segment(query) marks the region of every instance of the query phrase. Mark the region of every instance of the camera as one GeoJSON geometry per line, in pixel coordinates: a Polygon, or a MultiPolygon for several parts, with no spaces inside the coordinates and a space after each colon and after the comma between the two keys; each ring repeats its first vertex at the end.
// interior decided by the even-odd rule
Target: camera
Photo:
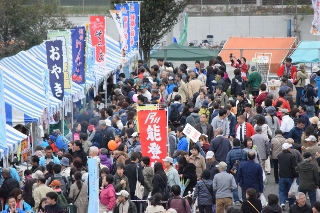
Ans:
{"type": "Polygon", "coordinates": [[[230,53],[230,58],[234,57],[233,56],[233,53],[230,53]]]}

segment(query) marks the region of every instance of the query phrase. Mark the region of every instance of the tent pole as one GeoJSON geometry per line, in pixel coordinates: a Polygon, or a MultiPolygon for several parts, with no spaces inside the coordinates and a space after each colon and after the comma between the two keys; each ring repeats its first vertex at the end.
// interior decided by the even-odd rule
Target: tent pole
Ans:
{"type": "Polygon", "coordinates": [[[71,104],[71,128],[73,128],[73,121],[74,117],[73,119],[74,116],[73,103],[72,97],[70,100],[71,104]]]}
{"type": "Polygon", "coordinates": [[[64,119],[65,115],[64,112],[65,114],[65,108],[64,101],[63,101],[61,113],[62,114],[61,119],[61,132],[64,137],[64,127],[65,123],[64,119]]]}

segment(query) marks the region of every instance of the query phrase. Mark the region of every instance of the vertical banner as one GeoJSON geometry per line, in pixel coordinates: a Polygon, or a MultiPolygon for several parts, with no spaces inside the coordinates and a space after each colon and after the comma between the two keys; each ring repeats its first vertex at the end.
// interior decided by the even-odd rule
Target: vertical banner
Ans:
{"type": "Polygon", "coordinates": [[[54,41],[46,41],[47,64],[48,65],[49,73],[49,77],[50,85],[53,96],[59,99],[59,100],[63,100],[64,94],[64,81],[63,64],[63,60],[62,41],[60,40],[56,40],[54,41]]]}
{"type": "Polygon", "coordinates": [[[64,77],[64,89],[67,93],[71,94],[72,87],[70,73],[71,75],[71,64],[72,66],[71,59],[72,61],[71,54],[71,41],[70,30],[49,30],[47,36],[48,40],[61,40],[62,42],[62,49],[64,57],[63,58],[63,67],[64,73],[63,71],[64,77]]]}
{"type": "Polygon", "coordinates": [[[136,50],[138,49],[139,35],[139,25],[140,3],[136,2],[134,3],[128,3],[129,7],[129,35],[130,51],[136,50]]]}
{"type": "Polygon", "coordinates": [[[73,30],[71,34],[72,44],[72,81],[78,84],[84,84],[85,82],[85,72],[84,67],[85,63],[84,59],[85,53],[85,28],[84,26],[82,27],[77,27],[73,30]]]}
{"type": "Polygon", "coordinates": [[[180,45],[184,45],[184,42],[185,44],[187,38],[188,22],[188,15],[189,14],[185,13],[184,26],[184,27],[179,39],[179,43],[180,45]]]}
{"type": "Polygon", "coordinates": [[[138,118],[138,122],[140,135],[140,139],[142,150],[142,156],[149,156],[151,160],[151,167],[157,162],[161,162],[167,155],[167,116],[165,110],[141,110],[137,112],[138,118]]]}
{"type": "Polygon", "coordinates": [[[105,43],[105,32],[106,28],[105,23],[105,17],[103,16],[90,16],[90,30],[92,46],[95,47],[96,57],[96,61],[99,63],[103,63],[105,59],[106,46],[105,43]]]}
{"type": "Polygon", "coordinates": [[[3,72],[0,68],[0,145],[6,147],[7,147],[6,129],[6,122],[5,107],[4,92],[3,73],[3,72]]]}
{"type": "Polygon", "coordinates": [[[124,37],[123,19],[122,13],[121,10],[110,10],[110,13],[116,25],[117,29],[119,33],[119,41],[121,52],[121,61],[124,62],[125,62],[125,53],[126,55],[124,48],[126,44],[126,41],[124,37]]]}
{"type": "Polygon", "coordinates": [[[312,2],[312,6],[314,10],[314,15],[311,28],[310,33],[314,35],[320,35],[320,0],[311,0],[312,2]]]}
{"type": "Polygon", "coordinates": [[[98,162],[97,158],[88,158],[88,164],[89,184],[89,197],[88,212],[99,212],[99,179],[98,162]]]}
{"type": "Polygon", "coordinates": [[[130,30],[129,25],[129,9],[128,4],[116,4],[115,6],[116,10],[120,10],[122,15],[123,23],[122,22],[123,30],[123,40],[121,43],[121,48],[122,60],[125,60],[126,55],[130,48],[129,31],[130,30]]]}

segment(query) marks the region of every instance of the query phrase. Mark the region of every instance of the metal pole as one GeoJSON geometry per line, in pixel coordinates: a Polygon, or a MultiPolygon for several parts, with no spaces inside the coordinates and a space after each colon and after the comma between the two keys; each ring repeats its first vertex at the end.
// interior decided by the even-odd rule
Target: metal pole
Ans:
{"type": "Polygon", "coordinates": [[[240,49],[240,58],[243,57],[243,49],[240,49]]]}
{"type": "Polygon", "coordinates": [[[62,111],[61,109],[62,113],[61,112],[62,116],[61,119],[62,117],[61,124],[61,132],[63,136],[65,135],[64,132],[64,121],[65,113],[64,115],[65,111],[65,107],[64,102],[63,100],[62,111]]]}
{"type": "Polygon", "coordinates": [[[240,11],[241,17],[242,15],[242,0],[241,0],[240,11]]]}
{"type": "Polygon", "coordinates": [[[84,0],[83,1],[83,15],[84,13],[84,0]]]}
{"type": "Polygon", "coordinates": [[[202,17],[202,0],[201,0],[200,5],[200,14],[202,17]]]}
{"type": "Polygon", "coordinates": [[[284,4],[283,0],[282,1],[282,16],[284,12],[284,4]]]}
{"type": "Polygon", "coordinates": [[[167,61],[167,49],[165,47],[164,52],[164,61],[167,61]]]}

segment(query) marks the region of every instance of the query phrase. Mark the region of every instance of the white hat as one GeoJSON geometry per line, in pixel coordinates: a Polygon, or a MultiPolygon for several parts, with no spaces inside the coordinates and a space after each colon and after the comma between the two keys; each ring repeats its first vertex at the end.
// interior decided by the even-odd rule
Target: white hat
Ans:
{"type": "Polygon", "coordinates": [[[137,137],[139,133],[138,132],[134,132],[131,136],[133,137],[137,137]]]}
{"type": "Polygon", "coordinates": [[[118,196],[123,196],[127,198],[129,197],[129,193],[125,190],[121,190],[121,191],[115,194],[118,196]]]}
{"type": "Polygon", "coordinates": [[[173,80],[174,78],[171,76],[168,77],[169,80],[173,80]]]}
{"type": "Polygon", "coordinates": [[[311,141],[316,142],[317,140],[315,136],[311,135],[309,137],[304,140],[309,141],[311,141]]]}
{"type": "Polygon", "coordinates": [[[173,68],[171,67],[166,67],[166,70],[170,72],[173,72],[173,68]]]}
{"type": "Polygon", "coordinates": [[[314,66],[313,68],[312,66],[312,72],[316,72],[320,70],[320,68],[318,66],[314,66]]]}
{"type": "Polygon", "coordinates": [[[282,150],[286,150],[292,146],[292,145],[288,143],[284,143],[282,146],[282,150]]]}
{"type": "Polygon", "coordinates": [[[107,126],[111,126],[111,120],[107,119],[105,119],[106,125],[107,126]]]}
{"type": "Polygon", "coordinates": [[[43,172],[39,170],[36,171],[36,172],[32,174],[32,178],[34,179],[38,179],[42,177],[44,177],[43,172]]]}
{"type": "Polygon", "coordinates": [[[218,168],[222,168],[223,170],[227,169],[227,164],[225,162],[221,161],[218,165],[215,166],[218,168]]]}
{"type": "Polygon", "coordinates": [[[164,159],[163,160],[164,162],[168,162],[172,164],[173,164],[173,159],[170,157],[168,156],[164,159]]]}
{"type": "Polygon", "coordinates": [[[206,154],[206,159],[212,159],[210,158],[214,157],[214,152],[212,151],[208,151],[206,154]]]}

